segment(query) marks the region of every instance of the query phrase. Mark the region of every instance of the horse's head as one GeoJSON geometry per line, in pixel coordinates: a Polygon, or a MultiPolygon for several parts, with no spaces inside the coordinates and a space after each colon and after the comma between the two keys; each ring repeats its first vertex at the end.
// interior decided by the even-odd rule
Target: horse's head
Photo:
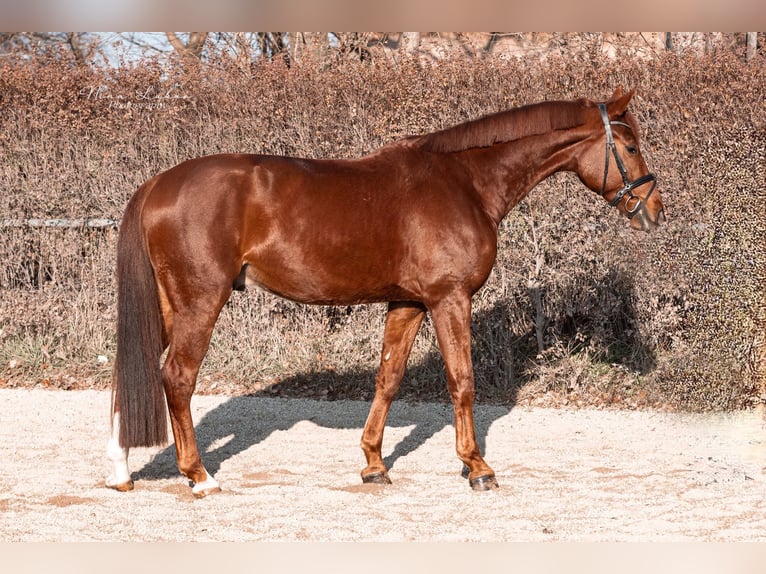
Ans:
{"type": "Polygon", "coordinates": [[[632,228],[649,231],[665,221],[664,207],[657,189],[655,176],[651,174],[641,154],[639,143],[639,131],[636,118],[626,109],[636,90],[625,93],[619,86],[609,101],[598,104],[590,104],[594,109],[593,119],[594,135],[586,140],[587,144],[578,155],[576,171],[582,182],[592,190],[598,192],[608,202],[629,218],[632,228]]]}

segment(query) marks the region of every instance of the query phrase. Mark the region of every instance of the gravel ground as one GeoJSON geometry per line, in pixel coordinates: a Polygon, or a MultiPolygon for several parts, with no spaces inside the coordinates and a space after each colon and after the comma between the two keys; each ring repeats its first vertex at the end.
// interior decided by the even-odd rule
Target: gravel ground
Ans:
{"type": "Polygon", "coordinates": [[[369,404],[364,402],[196,395],[192,403],[203,459],[224,490],[219,494],[197,501],[175,467],[174,449],[135,449],[129,458],[136,483],[135,491],[121,494],[105,488],[109,393],[101,391],[0,390],[0,541],[725,541],[766,541],[766,428],[762,411],[699,415],[633,411],[476,407],[477,431],[501,485],[495,492],[471,492],[454,452],[454,432],[449,405],[394,403],[383,443],[393,486],[362,485],[359,474],[365,460],[358,445],[369,404]]]}

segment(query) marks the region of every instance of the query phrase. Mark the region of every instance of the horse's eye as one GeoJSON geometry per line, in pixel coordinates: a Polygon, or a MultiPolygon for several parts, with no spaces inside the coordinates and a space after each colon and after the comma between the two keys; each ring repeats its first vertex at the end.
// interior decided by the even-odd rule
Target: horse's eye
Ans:
{"type": "Polygon", "coordinates": [[[632,145],[630,145],[626,147],[627,152],[631,155],[635,155],[637,152],[638,151],[636,147],[632,145]]]}

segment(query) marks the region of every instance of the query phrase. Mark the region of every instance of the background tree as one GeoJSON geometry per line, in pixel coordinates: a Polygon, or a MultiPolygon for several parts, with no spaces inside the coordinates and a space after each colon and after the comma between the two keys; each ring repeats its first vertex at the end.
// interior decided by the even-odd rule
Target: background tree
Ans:
{"type": "Polygon", "coordinates": [[[746,36],[746,60],[751,61],[755,56],[757,52],[757,40],[758,32],[748,32],[746,36]]]}
{"type": "Polygon", "coordinates": [[[165,34],[169,43],[178,54],[184,58],[189,58],[200,59],[203,53],[209,32],[189,32],[181,36],[173,32],[166,32],[165,34]]]}

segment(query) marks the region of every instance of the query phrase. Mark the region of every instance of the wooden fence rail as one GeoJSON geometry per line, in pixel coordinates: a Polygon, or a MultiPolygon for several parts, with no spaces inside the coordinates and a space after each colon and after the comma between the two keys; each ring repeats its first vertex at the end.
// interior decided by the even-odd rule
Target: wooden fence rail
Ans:
{"type": "Polygon", "coordinates": [[[116,228],[120,222],[115,220],[106,218],[87,218],[65,219],[45,219],[31,218],[33,219],[11,220],[0,220],[0,228],[116,228]]]}

